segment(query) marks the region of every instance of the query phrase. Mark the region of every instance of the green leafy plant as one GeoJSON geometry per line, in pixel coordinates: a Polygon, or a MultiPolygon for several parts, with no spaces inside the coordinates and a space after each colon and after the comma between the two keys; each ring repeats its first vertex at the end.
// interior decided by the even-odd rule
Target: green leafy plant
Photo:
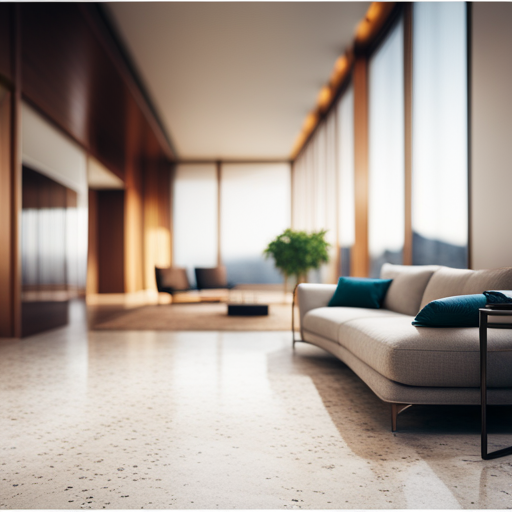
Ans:
{"type": "Polygon", "coordinates": [[[264,252],[266,258],[273,257],[275,265],[284,275],[285,279],[285,284],[290,276],[295,277],[297,283],[305,281],[309,270],[319,268],[322,263],[325,263],[329,261],[328,249],[330,245],[325,239],[326,230],[323,230],[309,234],[304,231],[295,231],[287,228],[285,231],[270,242],[264,252]]]}

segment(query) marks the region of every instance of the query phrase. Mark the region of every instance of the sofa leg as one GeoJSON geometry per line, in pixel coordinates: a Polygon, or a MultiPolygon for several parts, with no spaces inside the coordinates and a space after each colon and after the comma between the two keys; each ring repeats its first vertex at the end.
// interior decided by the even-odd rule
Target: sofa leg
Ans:
{"type": "Polygon", "coordinates": [[[400,413],[404,410],[410,407],[411,407],[412,404],[396,404],[392,403],[391,406],[391,412],[392,428],[392,432],[395,432],[397,429],[397,418],[400,413]]]}

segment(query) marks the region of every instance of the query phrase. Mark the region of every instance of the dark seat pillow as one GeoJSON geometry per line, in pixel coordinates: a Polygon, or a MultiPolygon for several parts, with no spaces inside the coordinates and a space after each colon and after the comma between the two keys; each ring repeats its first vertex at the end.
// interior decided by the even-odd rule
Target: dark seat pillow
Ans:
{"type": "Polygon", "coordinates": [[[161,268],[155,267],[155,274],[158,291],[169,293],[191,290],[190,285],[185,268],[177,267],[161,268]]]}

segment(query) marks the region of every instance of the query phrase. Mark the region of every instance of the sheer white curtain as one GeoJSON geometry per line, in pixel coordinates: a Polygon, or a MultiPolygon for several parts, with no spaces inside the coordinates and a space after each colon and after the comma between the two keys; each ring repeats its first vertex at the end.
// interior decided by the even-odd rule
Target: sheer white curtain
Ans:
{"type": "Polygon", "coordinates": [[[322,273],[322,282],[332,283],[336,282],[339,272],[337,267],[338,243],[337,194],[337,184],[338,180],[337,171],[337,142],[336,137],[337,133],[336,118],[337,114],[334,108],[328,115],[325,122],[325,194],[324,199],[325,217],[325,221],[323,229],[327,230],[326,239],[330,243],[329,254],[329,263],[324,266],[322,273]]]}
{"type": "Polygon", "coordinates": [[[186,267],[190,282],[193,286],[195,282],[194,267],[217,267],[217,208],[218,194],[216,164],[189,165],[185,164],[177,166],[173,190],[173,266],[186,267]]]}
{"type": "Polygon", "coordinates": [[[338,183],[339,211],[339,239],[341,267],[340,274],[346,276],[350,275],[350,263],[351,251],[355,241],[355,209],[354,186],[354,98],[352,85],[346,91],[337,105],[338,143],[338,150],[337,154],[339,178],[338,183]]]}
{"type": "Polygon", "coordinates": [[[467,58],[466,3],[436,3],[414,3],[413,20],[413,126],[412,197],[413,259],[414,264],[440,264],[455,267],[467,267],[468,221],[468,191],[467,88],[467,58]]]}
{"type": "Polygon", "coordinates": [[[291,177],[289,164],[223,164],[221,171],[221,243],[222,261],[226,266],[229,280],[235,283],[282,283],[282,276],[275,268],[271,260],[265,260],[262,253],[270,241],[290,226],[291,177]]]}
{"type": "Polygon", "coordinates": [[[314,230],[317,231],[326,228],[326,211],[325,207],[326,199],[326,133],[325,122],[318,127],[313,140],[314,154],[314,168],[313,172],[314,180],[314,230]]]}
{"type": "Polygon", "coordinates": [[[326,230],[326,239],[331,245],[329,252],[331,260],[318,271],[314,271],[309,275],[309,280],[329,283],[335,282],[339,272],[336,266],[337,256],[338,219],[337,214],[338,210],[337,197],[338,184],[337,135],[336,112],[334,108],[315,132],[304,149],[294,163],[293,192],[293,228],[310,232],[322,230],[326,230]]]}
{"type": "Polygon", "coordinates": [[[371,57],[369,64],[369,224],[369,249],[371,264],[370,276],[378,276],[383,262],[403,263],[404,227],[404,83],[403,20],[400,20],[382,44],[371,57]]]}

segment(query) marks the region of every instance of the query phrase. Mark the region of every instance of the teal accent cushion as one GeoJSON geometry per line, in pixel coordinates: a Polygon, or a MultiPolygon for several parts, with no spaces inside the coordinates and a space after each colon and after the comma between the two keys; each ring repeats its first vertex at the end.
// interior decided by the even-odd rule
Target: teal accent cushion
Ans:
{"type": "Polygon", "coordinates": [[[418,314],[412,323],[415,327],[479,327],[479,308],[485,307],[487,300],[484,294],[476,294],[474,295],[464,295],[444,298],[432,301],[425,306],[418,314]]]}
{"type": "Polygon", "coordinates": [[[334,294],[328,303],[328,307],[354,307],[378,309],[380,308],[389,287],[393,279],[376,279],[368,278],[340,277],[334,294]]]}

